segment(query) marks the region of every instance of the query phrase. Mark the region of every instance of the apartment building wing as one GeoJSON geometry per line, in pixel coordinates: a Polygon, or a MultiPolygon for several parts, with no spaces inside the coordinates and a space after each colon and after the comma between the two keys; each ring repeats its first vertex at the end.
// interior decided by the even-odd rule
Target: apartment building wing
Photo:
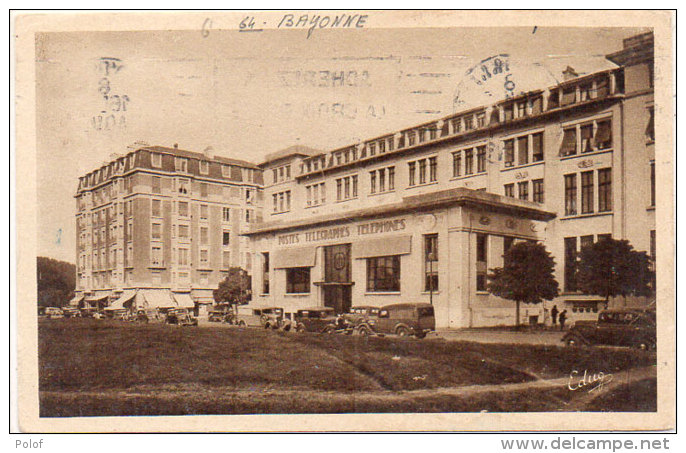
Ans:
{"type": "MultiPolygon", "coordinates": [[[[587,244],[608,237],[628,239],[637,249],[655,253],[655,204],[652,34],[625,39],[625,49],[607,57],[618,66],[582,75],[567,67],[561,83],[507,99],[322,153],[291,156],[299,163],[281,209],[282,186],[265,187],[265,199],[273,205],[263,224],[249,233],[260,269],[252,280],[256,302],[278,303],[293,309],[303,303],[335,306],[380,304],[401,301],[426,302],[435,296],[444,309],[437,308],[439,326],[456,327],[512,323],[510,305],[484,292],[485,269],[499,265],[504,249],[518,240],[542,240],[557,260],[556,276],[562,287],[562,295],[550,303],[526,308],[525,318],[535,323],[545,320],[552,305],[567,309],[572,320],[594,318],[604,303],[598,297],[581,294],[575,282],[578,251],[587,244]],[[435,210],[431,216],[390,216],[394,209],[415,197],[429,197],[459,189],[467,189],[470,211],[461,205],[460,212],[435,210]],[[509,207],[510,218],[495,218],[478,192],[501,195],[500,203],[530,203],[546,214],[544,224],[534,223],[520,208],[509,207]],[[357,235],[369,230],[381,235],[388,233],[388,239],[367,244],[369,250],[384,250],[385,255],[355,259],[357,235]],[[473,253],[459,261],[444,255],[437,271],[429,270],[423,252],[437,248],[439,257],[446,247],[473,253]],[[346,270],[348,287],[333,296],[327,266],[337,260],[346,270]],[[469,231],[459,247],[447,238],[457,231],[469,231]],[[376,275],[391,275],[377,286],[376,275]],[[524,223],[532,229],[526,232],[517,229],[524,223]],[[366,226],[371,215],[374,226],[366,226]]],[[[622,298],[612,302],[620,305],[646,302],[622,298]]],[[[268,160],[260,166],[271,170],[279,163],[268,160]]]]}
{"type": "Polygon", "coordinates": [[[213,300],[212,293],[230,266],[251,267],[251,256],[247,251],[247,239],[239,235],[252,223],[261,221],[262,189],[262,170],[253,163],[213,155],[209,150],[203,153],[156,146],[145,146],[118,157],[100,168],[80,178],[77,193],[77,294],[83,297],[83,303],[101,306],[130,304],[132,300],[139,306],[199,306],[201,313],[213,300]]]}

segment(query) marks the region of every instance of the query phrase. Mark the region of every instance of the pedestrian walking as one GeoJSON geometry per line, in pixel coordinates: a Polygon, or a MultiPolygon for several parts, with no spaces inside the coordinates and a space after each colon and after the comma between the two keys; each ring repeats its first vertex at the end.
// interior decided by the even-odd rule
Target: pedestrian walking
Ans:
{"type": "Polygon", "coordinates": [[[564,330],[564,325],[566,321],[567,317],[567,310],[565,309],[560,313],[559,318],[560,326],[560,330],[564,330]]]}
{"type": "Polygon", "coordinates": [[[559,311],[556,305],[554,305],[551,311],[552,323],[554,327],[557,323],[557,320],[559,311]]]}

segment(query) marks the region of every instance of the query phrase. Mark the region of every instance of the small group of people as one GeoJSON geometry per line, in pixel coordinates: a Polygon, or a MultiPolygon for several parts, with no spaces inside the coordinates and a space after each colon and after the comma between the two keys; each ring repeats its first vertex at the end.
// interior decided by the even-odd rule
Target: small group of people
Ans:
{"type": "Polygon", "coordinates": [[[560,313],[556,305],[555,304],[551,310],[552,325],[556,327],[558,319],[558,315],[559,313],[559,318],[560,330],[564,330],[564,326],[567,319],[567,310],[565,309],[561,312],[560,313]]]}

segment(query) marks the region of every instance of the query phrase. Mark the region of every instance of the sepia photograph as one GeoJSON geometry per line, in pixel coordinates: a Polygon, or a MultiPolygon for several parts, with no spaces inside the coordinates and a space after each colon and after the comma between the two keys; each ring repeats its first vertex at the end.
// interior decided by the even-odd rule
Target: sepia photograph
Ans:
{"type": "Polygon", "coordinates": [[[602,12],[303,11],[161,12],[14,14],[18,290],[19,418],[23,431],[101,432],[164,431],[254,431],[445,431],[664,429],[674,428],[676,382],[674,291],[673,94],[672,13],[652,11],[622,12],[609,22],[602,12]],[[199,416],[219,416],[217,424],[204,423],[199,416]],[[340,416],[324,423],[314,415],[340,416]],[[163,416],[180,416],[165,426],[163,416]],[[278,422],[259,417],[279,414],[278,422]]]}

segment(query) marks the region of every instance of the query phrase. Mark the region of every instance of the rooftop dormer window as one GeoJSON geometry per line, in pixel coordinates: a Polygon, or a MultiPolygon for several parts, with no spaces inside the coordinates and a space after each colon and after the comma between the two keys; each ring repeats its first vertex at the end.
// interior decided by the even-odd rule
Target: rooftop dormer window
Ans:
{"type": "Polygon", "coordinates": [[[157,168],[161,168],[162,166],[162,155],[158,153],[152,153],[151,158],[151,162],[153,167],[157,168]]]}
{"type": "Polygon", "coordinates": [[[184,158],[176,157],[175,160],[175,168],[177,172],[188,172],[188,159],[184,158]]]}

